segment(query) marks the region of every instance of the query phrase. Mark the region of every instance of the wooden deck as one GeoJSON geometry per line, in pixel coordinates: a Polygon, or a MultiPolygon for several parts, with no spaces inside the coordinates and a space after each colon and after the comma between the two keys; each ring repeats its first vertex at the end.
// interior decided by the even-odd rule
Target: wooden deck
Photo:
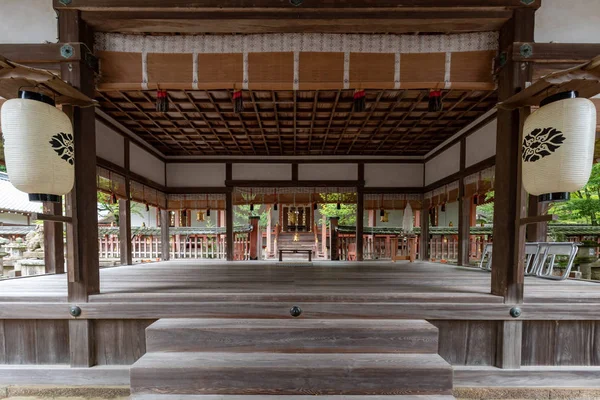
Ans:
{"type": "MultiPolygon", "coordinates": [[[[148,301],[173,302],[232,302],[249,301],[272,302],[299,302],[306,301],[363,303],[367,302],[418,303],[503,303],[500,297],[490,295],[490,274],[479,270],[432,263],[416,262],[412,263],[366,262],[361,263],[317,262],[310,266],[283,267],[273,262],[204,262],[184,260],[102,269],[101,274],[101,294],[92,296],[89,302],[144,302],[148,301]]],[[[600,303],[600,283],[570,280],[560,282],[527,277],[525,285],[525,303],[600,303]]],[[[0,302],[67,302],[67,275],[50,275],[0,281],[0,302]]]]}

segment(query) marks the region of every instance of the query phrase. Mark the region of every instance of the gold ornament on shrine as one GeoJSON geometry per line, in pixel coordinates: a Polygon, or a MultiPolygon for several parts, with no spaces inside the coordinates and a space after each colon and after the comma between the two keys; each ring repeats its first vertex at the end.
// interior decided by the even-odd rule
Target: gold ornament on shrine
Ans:
{"type": "Polygon", "coordinates": [[[389,222],[389,212],[384,210],[381,210],[380,217],[380,222],[385,223],[389,222]]]}
{"type": "Polygon", "coordinates": [[[197,221],[200,222],[204,222],[205,220],[205,213],[201,211],[198,211],[197,214],[197,221]]]}

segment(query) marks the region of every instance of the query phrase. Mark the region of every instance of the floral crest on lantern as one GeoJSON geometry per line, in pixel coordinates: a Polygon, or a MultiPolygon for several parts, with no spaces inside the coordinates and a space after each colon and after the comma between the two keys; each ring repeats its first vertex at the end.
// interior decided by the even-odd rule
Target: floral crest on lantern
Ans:
{"type": "Polygon", "coordinates": [[[555,152],[563,143],[565,139],[563,133],[555,128],[550,127],[545,129],[539,128],[535,129],[530,133],[526,135],[523,141],[523,153],[522,157],[524,162],[535,162],[555,152]]]}
{"type": "Polygon", "coordinates": [[[66,133],[61,132],[51,137],[50,143],[55,151],[60,157],[62,159],[66,161],[71,165],[75,164],[74,163],[73,135],[66,133]]]}

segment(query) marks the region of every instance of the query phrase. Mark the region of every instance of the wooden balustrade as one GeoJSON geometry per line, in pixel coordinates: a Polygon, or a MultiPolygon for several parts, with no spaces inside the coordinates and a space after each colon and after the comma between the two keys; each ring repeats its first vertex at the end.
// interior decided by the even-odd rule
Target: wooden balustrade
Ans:
{"type": "MultiPolygon", "coordinates": [[[[170,253],[171,259],[226,259],[226,251],[227,247],[225,235],[171,235],[170,242],[170,253]]],[[[145,236],[137,235],[132,238],[132,256],[134,260],[151,261],[156,261],[160,259],[161,255],[161,248],[160,237],[156,236],[145,236]]],[[[120,259],[119,239],[118,235],[103,235],[99,237],[99,255],[100,259],[120,259]]],[[[234,246],[235,260],[248,260],[250,247],[249,242],[249,235],[246,233],[239,233],[235,235],[234,246]]]]}

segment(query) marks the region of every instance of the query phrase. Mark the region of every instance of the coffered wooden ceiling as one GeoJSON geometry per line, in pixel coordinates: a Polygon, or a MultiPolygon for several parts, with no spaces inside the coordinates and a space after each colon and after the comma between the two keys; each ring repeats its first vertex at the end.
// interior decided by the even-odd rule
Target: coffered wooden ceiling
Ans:
{"type": "Polygon", "coordinates": [[[155,112],[156,91],[105,91],[97,94],[102,110],[167,156],[232,155],[318,155],[423,156],[496,105],[497,95],[495,91],[445,90],[442,94],[444,106],[442,112],[428,112],[428,90],[366,90],[367,107],[364,112],[352,112],[354,90],[290,91],[244,91],[244,111],[240,114],[233,113],[232,90],[169,90],[168,95],[170,106],[168,113],[155,112]]]}

